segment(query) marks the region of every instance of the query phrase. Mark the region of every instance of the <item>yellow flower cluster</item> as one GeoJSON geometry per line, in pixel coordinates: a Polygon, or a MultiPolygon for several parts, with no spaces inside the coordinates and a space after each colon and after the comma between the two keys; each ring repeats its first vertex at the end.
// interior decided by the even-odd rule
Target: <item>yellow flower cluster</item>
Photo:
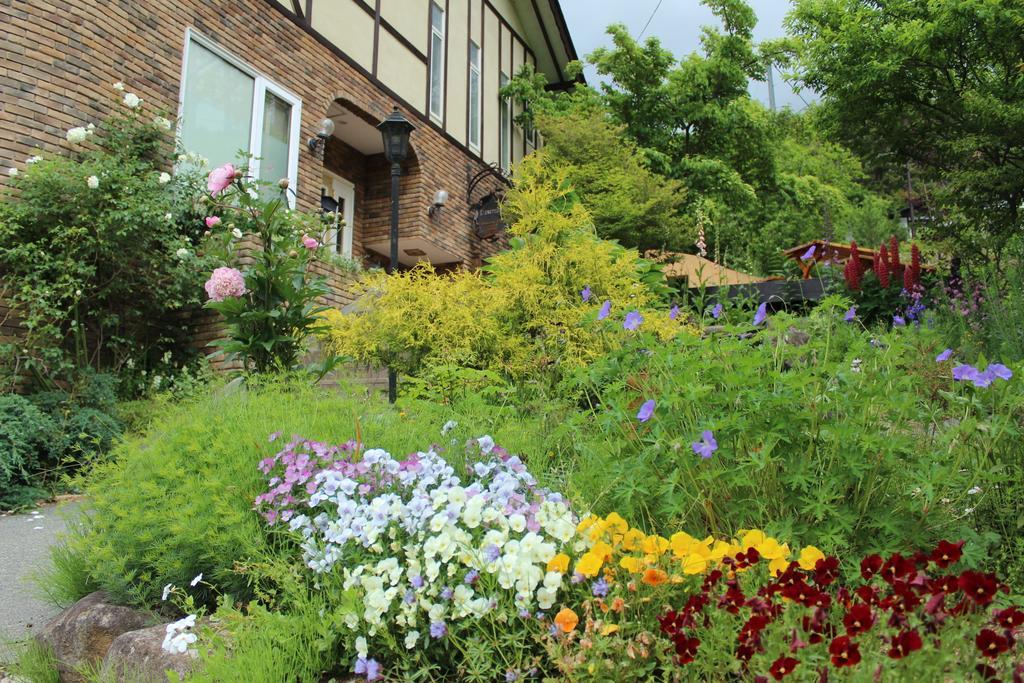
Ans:
{"type": "MultiPolygon", "coordinates": [[[[701,574],[722,564],[724,558],[731,558],[750,548],[756,549],[773,574],[783,571],[791,560],[792,552],[788,544],[783,543],[759,530],[741,530],[736,540],[717,540],[710,536],[700,540],[680,531],[667,538],[657,535],[649,535],[638,529],[630,527],[621,516],[614,512],[603,518],[591,515],[581,520],[576,531],[588,548],[575,562],[574,571],[586,577],[596,577],[603,569],[608,573],[620,568],[634,574],[642,574],[643,583],[657,585],[670,578],[663,569],[668,569],[674,580],[681,580],[677,572],[687,575],[701,574]]],[[[824,555],[816,547],[808,546],[799,554],[798,561],[802,568],[810,570],[824,555]]],[[[566,571],[570,559],[564,554],[554,557],[548,571],[566,571]]]]}

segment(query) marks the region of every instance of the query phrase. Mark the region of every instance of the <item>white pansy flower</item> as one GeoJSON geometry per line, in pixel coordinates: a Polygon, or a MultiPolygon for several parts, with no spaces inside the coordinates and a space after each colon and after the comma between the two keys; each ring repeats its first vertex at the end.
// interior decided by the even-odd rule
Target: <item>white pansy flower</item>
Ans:
{"type": "Polygon", "coordinates": [[[67,131],[66,138],[69,143],[76,144],[81,144],[87,139],[89,132],[85,127],[73,127],[67,131]]]}
{"type": "Polygon", "coordinates": [[[486,435],[478,438],[478,443],[481,453],[485,455],[489,454],[493,450],[495,443],[492,437],[486,435]]]}
{"type": "Polygon", "coordinates": [[[100,182],[98,177],[94,175],[87,177],[87,186],[91,189],[97,189],[99,186],[99,182],[100,182]]]}
{"type": "Polygon", "coordinates": [[[355,645],[356,651],[358,656],[363,658],[367,657],[368,653],[368,645],[365,637],[360,636],[355,639],[355,645]]]}
{"type": "Polygon", "coordinates": [[[404,642],[406,649],[413,649],[416,645],[419,639],[420,634],[417,630],[413,630],[408,633],[405,637],[404,642]]]}
{"type": "Polygon", "coordinates": [[[232,229],[232,234],[235,238],[236,239],[240,239],[244,236],[242,232],[239,228],[235,227],[237,228],[232,229]]]}
{"type": "Polygon", "coordinates": [[[161,184],[167,184],[171,179],[171,175],[166,172],[162,172],[157,180],[161,184]]]}
{"type": "Polygon", "coordinates": [[[129,93],[124,94],[123,103],[124,105],[131,109],[137,108],[141,105],[142,101],[138,96],[133,93],[129,93]]]}

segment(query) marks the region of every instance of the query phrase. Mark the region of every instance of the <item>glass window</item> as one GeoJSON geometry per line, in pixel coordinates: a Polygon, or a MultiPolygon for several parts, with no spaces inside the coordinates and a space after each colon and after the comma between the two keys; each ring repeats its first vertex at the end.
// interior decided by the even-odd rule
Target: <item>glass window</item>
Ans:
{"type": "MultiPolygon", "coordinates": [[[[509,171],[511,166],[511,122],[512,118],[511,111],[511,98],[501,100],[499,95],[500,119],[500,164],[503,170],[509,171]]],[[[506,74],[501,73],[499,80],[500,87],[503,88],[507,85],[509,80],[506,74]]]]}
{"type": "Polygon", "coordinates": [[[189,45],[181,120],[180,138],[183,148],[207,158],[212,168],[236,161],[240,152],[250,153],[250,147],[255,79],[194,40],[189,45]]]}
{"type": "Polygon", "coordinates": [[[430,115],[438,120],[443,117],[444,97],[444,11],[437,5],[431,2],[431,34],[430,57],[430,115]]]}
{"type": "MultiPolygon", "coordinates": [[[[197,37],[190,30],[183,75],[184,81],[181,95],[179,140],[184,149],[207,159],[211,167],[239,162],[240,154],[250,155],[249,169],[251,176],[275,185],[281,178],[288,178],[290,187],[295,189],[297,178],[298,144],[301,101],[249,68],[246,64],[197,37]]],[[[280,190],[275,187],[264,190],[271,196],[279,196],[280,190]]],[[[294,192],[289,192],[289,203],[294,203],[294,192]]]]}
{"type": "Polygon", "coordinates": [[[468,85],[469,109],[469,145],[472,150],[479,151],[481,130],[480,121],[480,85],[481,81],[480,64],[480,49],[474,42],[470,41],[469,48],[469,81],[468,85]]]}

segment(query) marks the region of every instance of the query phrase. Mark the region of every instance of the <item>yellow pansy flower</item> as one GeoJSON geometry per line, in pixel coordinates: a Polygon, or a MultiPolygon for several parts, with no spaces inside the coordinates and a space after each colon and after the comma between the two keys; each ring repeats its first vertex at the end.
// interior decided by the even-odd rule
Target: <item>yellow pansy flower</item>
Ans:
{"type": "Polygon", "coordinates": [[[614,624],[607,624],[601,628],[600,633],[603,636],[607,636],[613,634],[619,630],[619,626],[614,624]]]}
{"type": "Polygon", "coordinates": [[[611,512],[605,519],[607,527],[613,531],[620,534],[625,534],[629,529],[628,523],[617,512],[611,512]]]}
{"type": "Polygon", "coordinates": [[[808,571],[814,570],[816,563],[825,557],[822,551],[813,546],[806,546],[800,553],[798,560],[801,569],[808,571]]]}
{"type": "Polygon", "coordinates": [[[551,558],[547,564],[547,572],[558,572],[563,574],[567,571],[570,559],[565,553],[560,553],[551,558]]]}
{"type": "Polygon", "coordinates": [[[619,565],[621,567],[632,573],[638,573],[643,569],[646,563],[641,558],[629,556],[630,557],[625,557],[620,560],[619,565]]]}
{"type": "Polygon", "coordinates": [[[642,543],[646,536],[643,532],[637,529],[629,529],[624,535],[622,541],[622,548],[624,551],[631,552],[640,548],[642,543]]]}
{"type": "Polygon", "coordinates": [[[590,551],[586,553],[577,560],[575,571],[583,576],[590,577],[596,576],[604,562],[603,557],[590,551]]]}
{"type": "Polygon", "coordinates": [[[764,543],[767,537],[761,530],[750,530],[748,531],[740,531],[741,536],[740,551],[744,552],[751,547],[757,548],[764,543]]]}

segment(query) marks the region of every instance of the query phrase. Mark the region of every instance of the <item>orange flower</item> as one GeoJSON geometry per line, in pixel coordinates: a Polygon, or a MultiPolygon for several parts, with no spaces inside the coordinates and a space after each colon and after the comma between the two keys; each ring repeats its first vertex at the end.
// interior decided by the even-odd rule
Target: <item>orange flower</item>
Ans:
{"type": "Polygon", "coordinates": [[[667,573],[659,569],[648,569],[644,573],[642,579],[643,583],[653,586],[657,586],[666,582],[668,578],[667,573]]]}
{"type": "Polygon", "coordinates": [[[611,606],[611,609],[616,612],[620,612],[624,609],[625,603],[624,601],[620,596],[613,599],[611,606]]]}
{"type": "Polygon", "coordinates": [[[568,633],[574,630],[579,621],[578,615],[571,609],[567,608],[562,608],[557,614],[554,619],[554,623],[565,633],[568,633]]]}

